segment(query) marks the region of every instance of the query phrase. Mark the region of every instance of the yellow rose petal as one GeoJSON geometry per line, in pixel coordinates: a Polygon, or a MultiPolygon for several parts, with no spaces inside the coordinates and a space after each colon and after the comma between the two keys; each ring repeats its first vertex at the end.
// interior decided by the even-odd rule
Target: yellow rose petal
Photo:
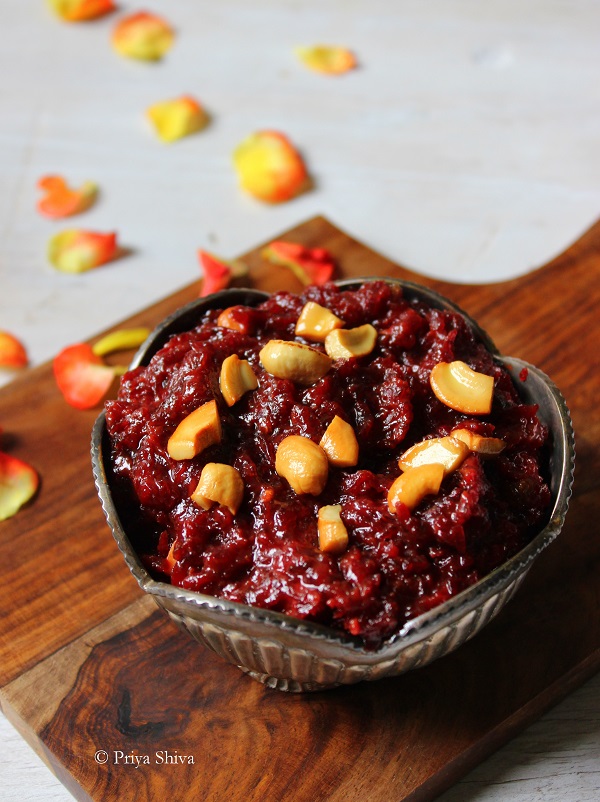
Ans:
{"type": "Polygon", "coordinates": [[[48,246],[48,259],[54,267],[62,272],[71,273],[81,273],[99,266],[114,259],[117,253],[116,233],[112,232],[106,234],[76,229],[70,229],[55,234],[50,240],[48,246]]]}
{"type": "Polygon", "coordinates": [[[120,20],[113,30],[112,39],[112,45],[116,52],[125,57],[141,60],[150,61],[160,60],[172,47],[174,40],[174,32],[170,25],[162,18],[154,14],[142,11],[130,15],[120,20]]]}
{"type": "Polygon", "coordinates": [[[296,55],[305,66],[314,71],[330,75],[339,75],[356,68],[357,64],[354,54],[349,50],[343,47],[335,46],[316,45],[309,47],[299,47],[295,48],[296,55]]]}
{"type": "Polygon", "coordinates": [[[165,142],[172,142],[201,130],[208,124],[208,115],[201,105],[193,98],[188,96],[184,96],[179,98],[156,103],[147,109],[147,115],[160,139],[165,142]]]}
{"type": "Polygon", "coordinates": [[[96,342],[92,347],[93,353],[98,356],[104,356],[115,352],[137,348],[143,343],[150,333],[150,329],[146,327],[136,327],[138,328],[122,329],[109,333],[96,342]]]}
{"type": "Polygon", "coordinates": [[[301,192],[306,186],[308,178],[304,163],[300,155],[285,135],[276,131],[259,131],[246,138],[236,149],[233,156],[234,165],[242,188],[257,199],[271,203],[286,202],[301,192]]]}
{"type": "Polygon", "coordinates": [[[57,15],[62,19],[69,22],[77,22],[91,20],[114,11],[116,7],[112,0],[47,0],[48,4],[57,15]]]}

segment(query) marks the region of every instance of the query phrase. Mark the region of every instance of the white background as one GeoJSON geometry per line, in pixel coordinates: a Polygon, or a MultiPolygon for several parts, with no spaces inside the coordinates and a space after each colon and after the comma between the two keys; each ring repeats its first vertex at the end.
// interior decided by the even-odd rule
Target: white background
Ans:
{"type": "MultiPolygon", "coordinates": [[[[559,253],[600,216],[600,2],[589,0],[487,0],[368,0],[285,0],[155,0],[142,6],[166,16],[178,31],[176,45],[160,65],[126,61],[110,50],[110,32],[118,16],[141,7],[124,1],[118,14],[90,24],[68,25],[57,20],[40,0],[0,0],[0,328],[13,332],[25,342],[33,365],[47,360],[66,345],[91,336],[199,277],[195,250],[201,246],[228,258],[314,215],[321,214],[382,253],[422,273],[459,281],[484,282],[520,275],[559,253]],[[311,192],[278,207],[265,206],[240,193],[230,159],[233,149],[248,134],[263,127],[283,130],[302,151],[316,186],[311,192]],[[116,232],[130,256],[82,276],[58,274],[45,260],[46,243],[52,234],[69,226],[116,232]],[[197,96],[213,115],[206,131],[170,146],[159,143],[143,116],[148,104],[187,93],[197,96]],[[100,202],[84,215],[61,224],[43,219],[35,212],[37,179],[58,172],[76,185],[89,178],[101,186],[100,202]],[[356,51],[361,68],[341,78],[322,77],[301,67],[293,55],[294,45],[340,43],[356,51]]],[[[600,682],[598,677],[444,796],[445,802],[586,802],[600,798],[600,682]]],[[[2,798],[22,802],[71,798],[0,716],[0,782],[2,798]]]]}

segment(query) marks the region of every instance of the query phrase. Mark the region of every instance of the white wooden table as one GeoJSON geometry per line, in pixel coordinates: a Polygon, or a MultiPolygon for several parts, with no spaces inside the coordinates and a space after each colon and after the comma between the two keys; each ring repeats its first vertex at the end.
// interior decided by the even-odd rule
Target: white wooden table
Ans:
{"type": "MultiPolygon", "coordinates": [[[[108,38],[116,16],[86,25],[65,25],[54,18],[41,1],[0,0],[0,326],[24,340],[34,365],[47,360],[61,348],[100,331],[199,276],[194,251],[201,246],[228,258],[319,212],[384,254],[422,273],[463,281],[492,281],[521,274],[557,254],[600,216],[600,2],[596,0],[501,0],[359,1],[355,0],[153,1],[152,10],[164,14],[178,30],[177,44],[162,64],[129,63],[112,52],[108,38]],[[230,161],[233,149],[246,135],[263,127],[284,130],[304,153],[316,189],[283,206],[266,207],[239,192],[230,161]],[[70,226],[118,232],[121,244],[133,252],[126,258],[83,276],[56,273],[44,258],[49,235],[70,226]],[[213,122],[203,133],[167,147],[157,141],[143,117],[148,104],[185,93],[195,94],[209,109],[213,122]],[[49,173],[62,174],[75,184],[91,178],[101,186],[101,200],[91,211],[62,225],[42,218],[35,212],[37,178],[49,173]],[[295,44],[340,43],[355,49],[361,68],[339,79],[320,76],[302,69],[291,52],[295,44]]],[[[600,677],[595,678],[443,796],[444,802],[584,802],[600,799],[600,677]]],[[[7,802],[72,798],[0,715],[0,796],[7,802]]],[[[122,2],[120,14],[139,6],[122,2]]]]}

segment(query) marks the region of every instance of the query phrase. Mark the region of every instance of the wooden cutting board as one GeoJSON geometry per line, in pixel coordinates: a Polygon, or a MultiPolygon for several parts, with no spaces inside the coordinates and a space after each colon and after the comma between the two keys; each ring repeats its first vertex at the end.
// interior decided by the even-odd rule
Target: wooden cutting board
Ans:
{"type": "MultiPolygon", "coordinates": [[[[0,622],[0,699],[4,712],[76,797],[82,800],[155,800],[235,802],[377,802],[430,800],[600,667],[600,456],[600,223],[548,266],[515,280],[482,286],[461,286],[421,278],[378,255],[319,217],[285,234],[289,240],[330,249],[339,261],[341,276],[388,275],[420,280],[456,301],[486,328],[502,352],[540,365],[561,388],[572,411],[577,437],[578,463],[573,499],[563,534],[539,559],[517,596],[485,631],[453,654],[428,667],[393,679],[298,696],[268,690],[182,634],[136,586],[106,526],[93,486],[89,456],[90,430],[97,411],[79,412],[67,406],[55,387],[50,364],[32,370],[0,392],[0,422],[7,436],[4,448],[36,465],[43,479],[37,500],[0,526],[2,607],[0,622]]],[[[265,289],[298,288],[288,270],[266,267],[258,249],[247,256],[253,285],[265,289]]],[[[133,317],[128,324],[151,326],[198,293],[196,284],[133,317]]]]}

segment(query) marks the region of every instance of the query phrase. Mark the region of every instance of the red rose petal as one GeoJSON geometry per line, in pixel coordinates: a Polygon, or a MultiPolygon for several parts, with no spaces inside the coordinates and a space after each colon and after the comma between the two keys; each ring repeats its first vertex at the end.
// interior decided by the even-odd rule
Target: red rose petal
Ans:
{"type": "Polygon", "coordinates": [[[273,241],[262,252],[263,257],[272,263],[289,268],[304,285],[314,284],[321,285],[332,279],[335,269],[335,261],[329,252],[323,248],[308,248],[302,245],[281,241],[273,241]]]}
{"type": "Polygon", "coordinates": [[[87,409],[99,404],[108,392],[117,373],[121,372],[121,368],[105,365],[100,357],[96,355],[89,344],[81,343],[66,347],[55,358],[53,362],[54,375],[59,389],[68,403],[78,409],[87,409]]]}
{"type": "Polygon", "coordinates": [[[244,275],[248,272],[248,268],[244,264],[237,260],[231,261],[222,260],[203,250],[198,250],[198,256],[203,272],[203,281],[199,297],[203,297],[227,288],[233,278],[239,277],[244,275]]]}

